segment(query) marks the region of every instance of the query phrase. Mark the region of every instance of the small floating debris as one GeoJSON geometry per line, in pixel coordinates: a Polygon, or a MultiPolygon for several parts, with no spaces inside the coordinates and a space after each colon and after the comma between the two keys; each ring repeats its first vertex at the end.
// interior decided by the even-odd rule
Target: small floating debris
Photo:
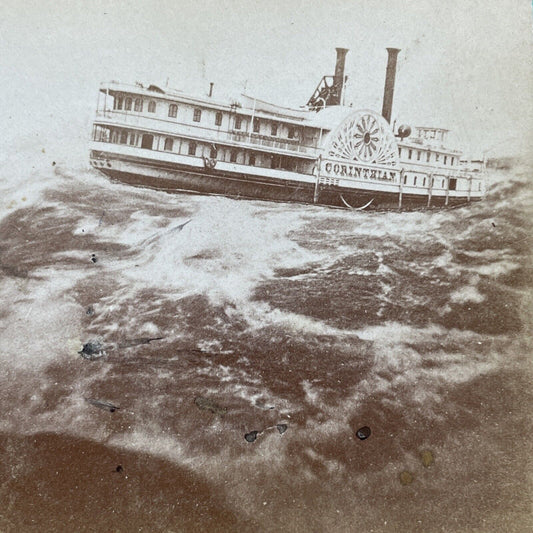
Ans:
{"type": "Polygon", "coordinates": [[[399,476],[400,482],[403,485],[407,485],[411,484],[414,480],[414,477],[412,473],[407,471],[402,471],[399,476]]]}
{"type": "Polygon", "coordinates": [[[209,411],[216,415],[222,416],[227,412],[227,408],[222,406],[215,401],[211,399],[203,397],[197,397],[193,400],[195,404],[199,409],[209,411]]]}
{"type": "Polygon", "coordinates": [[[165,337],[154,337],[156,338],[148,337],[140,337],[142,338],[132,339],[126,339],[122,342],[118,344],[118,348],[125,348],[132,347],[145,344],[149,344],[150,342],[163,339],[165,337]]]}
{"type": "Polygon", "coordinates": [[[189,224],[192,220],[191,218],[183,223],[177,225],[163,232],[158,232],[152,235],[143,241],[142,242],[143,245],[149,245],[153,243],[158,239],[165,235],[167,235],[177,231],[177,232],[181,232],[187,224],[189,224]]]}
{"type": "Polygon", "coordinates": [[[122,465],[117,465],[117,466],[115,470],[116,472],[121,473],[122,473],[124,469],[123,469],[122,465]]]}
{"type": "Polygon", "coordinates": [[[91,261],[94,263],[96,263],[98,260],[95,254],[93,254],[95,253],[91,254],[91,261]]]}
{"type": "Polygon", "coordinates": [[[363,426],[356,431],[356,435],[360,440],[364,440],[368,438],[371,434],[371,429],[367,426],[363,426]]]}
{"type": "Polygon", "coordinates": [[[90,398],[85,398],[85,401],[90,404],[101,409],[106,410],[113,413],[114,412],[119,409],[121,408],[109,402],[90,398]]]}
{"type": "Polygon", "coordinates": [[[254,406],[260,409],[267,410],[272,410],[276,407],[268,405],[263,401],[259,399],[255,401],[254,406]]]}
{"type": "Polygon", "coordinates": [[[95,312],[93,306],[91,305],[87,307],[86,311],[86,315],[90,316],[94,315],[95,312]]]}
{"type": "Polygon", "coordinates": [[[268,431],[277,429],[280,435],[284,434],[288,428],[288,424],[279,424],[267,427],[261,431],[255,430],[245,434],[245,439],[249,442],[254,442],[257,438],[258,435],[268,431]]]}
{"type": "Polygon", "coordinates": [[[245,440],[250,443],[255,441],[256,440],[258,435],[261,432],[254,430],[244,435],[245,440]]]}
{"type": "Polygon", "coordinates": [[[276,427],[278,430],[280,434],[282,434],[286,432],[288,428],[288,425],[286,424],[280,424],[276,425],[276,427]]]}
{"type": "Polygon", "coordinates": [[[429,450],[423,450],[420,454],[421,459],[423,466],[427,468],[427,467],[431,466],[434,462],[434,458],[433,453],[429,450]]]}
{"type": "Polygon", "coordinates": [[[193,220],[191,219],[190,219],[185,222],[181,224],[178,225],[170,230],[169,231],[169,232],[177,230],[180,231],[182,231],[186,225],[190,223],[193,220]]]}
{"type": "Polygon", "coordinates": [[[97,340],[91,340],[84,344],[82,350],[78,352],[82,357],[88,360],[96,360],[105,356],[106,354],[103,343],[97,340]]]}

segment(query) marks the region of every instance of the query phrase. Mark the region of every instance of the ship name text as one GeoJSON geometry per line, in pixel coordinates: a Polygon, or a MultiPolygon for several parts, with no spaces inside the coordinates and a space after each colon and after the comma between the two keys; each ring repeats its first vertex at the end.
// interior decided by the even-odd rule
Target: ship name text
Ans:
{"type": "Polygon", "coordinates": [[[351,177],[371,180],[392,181],[396,181],[397,172],[396,170],[388,169],[380,169],[368,167],[361,167],[356,165],[348,164],[335,163],[327,161],[323,166],[324,173],[330,176],[333,175],[343,177],[351,177]]]}

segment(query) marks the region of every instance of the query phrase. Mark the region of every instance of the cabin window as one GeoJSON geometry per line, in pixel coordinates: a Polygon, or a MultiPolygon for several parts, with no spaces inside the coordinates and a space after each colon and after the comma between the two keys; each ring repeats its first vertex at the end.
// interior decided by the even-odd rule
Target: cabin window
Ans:
{"type": "Polygon", "coordinates": [[[95,126],[93,134],[93,138],[95,141],[99,141],[108,142],[109,140],[109,130],[100,126],[95,126]]]}
{"type": "Polygon", "coordinates": [[[453,166],[455,161],[454,158],[455,157],[451,157],[450,165],[451,164],[453,166]]]}
{"type": "Polygon", "coordinates": [[[230,162],[236,162],[237,160],[237,151],[235,150],[231,150],[230,155],[230,162]]]}
{"type": "Polygon", "coordinates": [[[456,190],[457,183],[457,179],[455,178],[451,178],[449,181],[449,190],[456,190]]]}
{"type": "Polygon", "coordinates": [[[414,176],[414,180],[413,185],[415,185],[416,187],[417,183],[417,176],[414,176]]]}
{"type": "Polygon", "coordinates": [[[412,159],[412,149],[409,149],[408,154],[408,159],[412,159]]]}
{"type": "Polygon", "coordinates": [[[427,159],[426,157],[427,162],[430,162],[430,157],[431,153],[428,151],[426,155],[427,155],[427,159]]]}
{"type": "Polygon", "coordinates": [[[441,182],[441,187],[444,188],[444,184],[445,180],[443,178],[441,182]]]}
{"type": "Polygon", "coordinates": [[[216,159],[217,157],[217,150],[213,145],[210,150],[210,158],[212,159],[216,159]]]}
{"type": "Polygon", "coordinates": [[[153,145],[153,141],[154,139],[153,135],[149,134],[143,134],[142,136],[142,140],[141,147],[147,149],[152,149],[153,145]]]}
{"type": "Polygon", "coordinates": [[[238,115],[235,118],[235,129],[241,129],[242,125],[242,117],[238,115]]]}
{"type": "Polygon", "coordinates": [[[288,132],[288,138],[291,139],[295,138],[296,134],[295,128],[293,127],[289,127],[288,132]]]}
{"type": "Polygon", "coordinates": [[[277,136],[278,128],[278,124],[276,123],[272,123],[271,128],[271,135],[273,136],[277,136]]]}
{"type": "Polygon", "coordinates": [[[197,108],[198,109],[194,109],[193,121],[196,122],[200,122],[201,118],[201,110],[197,108]]]}
{"type": "Polygon", "coordinates": [[[127,139],[128,135],[127,131],[122,131],[120,135],[120,144],[127,144],[127,139]]]}
{"type": "Polygon", "coordinates": [[[426,177],[424,177],[423,180],[423,186],[426,186],[426,177]]]}
{"type": "Polygon", "coordinates": [[[168,116],[172,118],[176,118],[177,116],[177,105],[175,104],[170,104],[169,107],[168,116]]]}
{"type": "Polygon", "coordinates": [[[258,133],[260,132],[260,123],[259,119],[255,118],[253,120],[253,132],[258,133]]]}
{"type": "Polygon", "coordinates": [[[398,155],[401,156],[402,150],[400,146],[398,150],[398,155]]]}
{"type": "Polygon", "coordinates": [[[114,99],[114,108],[118,110],[122,110],[123,104],[123,98],[119,96],[114,99]]]}
{"type": "Polygon", "coordinates": [[[193,156],[196,155],[197,144],[194,142],[190,142],[189,145],[188,150],[188,154],[193,156]]]}
{"type": "Polygon", "coordinates": [[[421,157],[421,152],[419,149],[417,152],[417,160],[420,161],[421,157]]]}
{"type": "Polygon", "coordinates": [[[217,112],[215,118],[215,125],[217,126],[221,126],[222,122],[223,115],[222,112],[217,112]]]}
{"type": "Polygon", "coordinates": [[[126,111],[131,111],[132,107],[132,98],[130,97],[128,97],[125,99],[124,108],[126,111]]]}
{"type": "Polygon", "coordinates": [[[438,163],[439,159],[439,154],[437,154],[439,153],[435,154],[435,161],[437,161],[438,163]]]}
{"type": "Polygon", "coordinates": [[[405,174],[403,181],[404,184],[408,183],[407,182],[407,177],[405,174]]]}
{"type": "Polygon", "coordinates": [[[448,164],[447,163],[447,157],[445,154],[444,159],[444,165],[448,164]]]}
{"type": "Polygon", "coordinates": [[[256,155],[253,153],[251,153],[249,157],[249,164],[250,166],[254,166],[256,162],[256,155]]]}
{"type": "Polygon", "coordinates": [[[172,151],[173,149],[173,139],[169,138],[166,138],[165,141],[164,146],[164,150],[167,151],[172,151]]]}
{"type": "Polygon", "coordinates": [[[141,98],[136,98],[135,101],[134,107],[134,111],[138,112],[142,112],[143,108],[143,103],[141,98]]]}
{"type": "Polygon", "coordinates": [[[148,112],[153,113],[157,112],[156,111],[156,102],[154,101],[150,101],[148,105],[148,112]]]}

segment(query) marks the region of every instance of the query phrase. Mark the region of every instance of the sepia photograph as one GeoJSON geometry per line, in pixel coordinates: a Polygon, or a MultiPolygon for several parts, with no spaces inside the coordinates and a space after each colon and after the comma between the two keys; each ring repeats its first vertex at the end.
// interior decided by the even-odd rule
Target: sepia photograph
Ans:
{"type": "Polygon", "coordinates": [[[533,9],[530,0],[332,0],[326,1],[188,0],[3,0],[0,16],[0,533],[53,532],[523,533],[533,530],[533,364],[533,9]]]}

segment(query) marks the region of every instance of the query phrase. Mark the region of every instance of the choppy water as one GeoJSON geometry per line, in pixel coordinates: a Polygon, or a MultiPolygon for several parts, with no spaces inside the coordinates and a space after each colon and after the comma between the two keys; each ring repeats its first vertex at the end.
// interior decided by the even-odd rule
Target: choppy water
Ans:
{"type": "Polygon", "coordinates": [[[46,168],[3,167],[0,230],[1,319],[0,431],[25,434],[47,431],[70,434],[162,457],[194,471],[224,495],[229,506],[251,517],[262,530],[311,531],[522,531],[529,518],[528,470],[529,437],[532,266],[531,257],[532,170],[520,169],[491,175],[486,201],[460,210],[399,213],[368,213],[212,197],[173,195],[115,184],[92,171],[47,163],[46,168]],[[89,362],[77,353],[92,338],[105,344],[106,356],[89,362]],[[121,407],[113,415],[86,401],[90,398],[121,407]],[[354,435],[360,426],[369,426],[373,434],[363,442],[354,435]],[[199,407],[198,397],[211,401],[215,412],[199,407]],[[425,467],[422,452],[430,452],[435,463],[425,467]],[[255,442],[246,442],[245,433],[259,431],[255,442]],[[413,482],[402,484],[401,472],[410,472],[413,482]],[[275,427],[280,423],[288,426],[282,435],[275,427]]]}

